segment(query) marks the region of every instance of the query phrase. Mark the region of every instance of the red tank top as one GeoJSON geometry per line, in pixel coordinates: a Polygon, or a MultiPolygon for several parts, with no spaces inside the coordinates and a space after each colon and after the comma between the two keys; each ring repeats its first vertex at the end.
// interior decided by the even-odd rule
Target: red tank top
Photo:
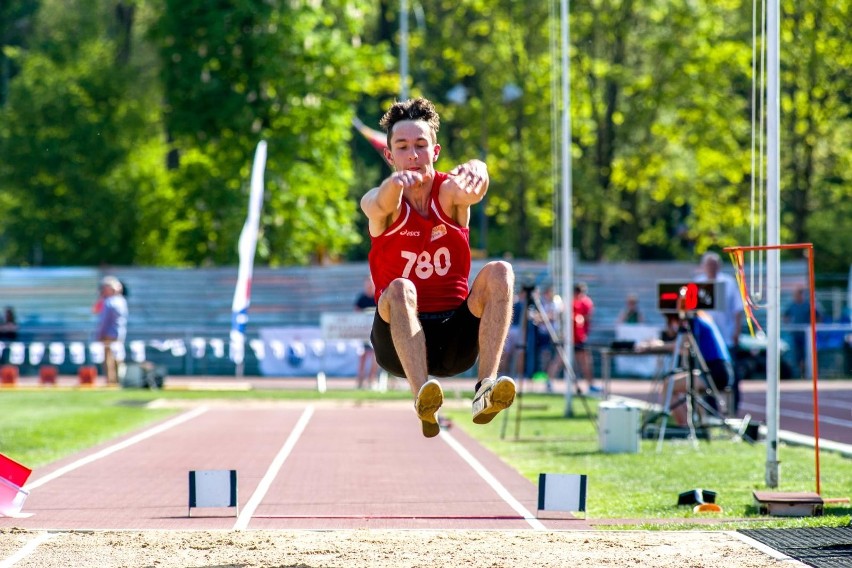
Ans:
{"type": "Polygon", "coordinates": [[[469,240],[469,230],[452,221],[441,208],[438,198],[440,185],[449,177],[443,172],[436,172],[431,189],[428,216],[424,217],[416,211],[403,196],[400,216],[384,233],[376,237],[371,236],[371,250],[369,254],[369,266],[376,288],[376,302],[393,279],[401,277],[411,280],[418,292],[418,312],[439,312],[455,309],[465,300],[469,292],[468,281],[471,264],[469,240]]]}

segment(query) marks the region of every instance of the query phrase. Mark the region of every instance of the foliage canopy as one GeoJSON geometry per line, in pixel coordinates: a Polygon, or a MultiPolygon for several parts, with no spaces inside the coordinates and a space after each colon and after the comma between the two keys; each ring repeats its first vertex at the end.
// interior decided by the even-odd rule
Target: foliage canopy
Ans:
{"type": "MultiPolygon", "coordinates": [[[[0,263],[19,265],[224,265],[237,263],[237,239],[245,218],[251,161],[258,140],[270,144],[257,263],[272,265],[364,259],[368,245],[357,198],[389,172],[375,152],[351,127],[356,115],[372,127],[399,91],[399,6],[394,0],[226,0],[213,9],[203,0],[7,0],[0,9],[0,263]]],[[[572,230],[577,253],[586,260],[687,259],[707,249],[750,242],[753,200],[752,131],[761,107],[752,99],[754,5],[743,2],[684,3],[671,0],[597,0],[571,4],[572,230]]],[[[491,256],[546,257],[559,231],[560,65],[559,2],[519,2],[512,0],[421,0],[410,13],[410,94],[434,99],[442,115],[442,169],[473,157],[485,157],[492,177],[490,194],[472,220],[472,242],[491,256]]],[[[849,0],[782,1],[781,241],[814,242],[821,270],[845,271],[852,260],[850,75],[852,52],[848,40],[849,0]]]]}

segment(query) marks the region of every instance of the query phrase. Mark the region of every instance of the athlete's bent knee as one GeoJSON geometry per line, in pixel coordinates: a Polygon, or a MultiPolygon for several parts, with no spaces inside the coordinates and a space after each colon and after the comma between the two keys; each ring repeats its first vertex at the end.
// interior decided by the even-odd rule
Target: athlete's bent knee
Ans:
{"type": "Polygon", "coordinates": [[[488,275],[490,283],[500,284],[504,284],[510,289],[512,289],[514,285],[514,274],[512,266],[508,263],[504,261],[491,261],[482,269],[488,271],[488,275]]]}
{"type": "Polygon", "coordinates": [[[417,303],[417,293],[413,283],[409,279],[397,278],[390,283],[382,295],[387,301],[396,306],[403,305],[410,305],[416,307],[417,303]]]}

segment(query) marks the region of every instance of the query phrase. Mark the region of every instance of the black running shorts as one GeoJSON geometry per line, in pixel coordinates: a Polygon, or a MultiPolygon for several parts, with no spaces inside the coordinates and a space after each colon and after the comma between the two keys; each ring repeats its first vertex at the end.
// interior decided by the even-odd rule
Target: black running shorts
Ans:
{"type": "MultiPolygon", "coordinates": [[[[478,358],[478,339],[480,320],[471,313],[465,300],[456,310],[437,313],[421,313],[418,317],[425,333],[428,370],[429,376],[446,377],[457,375],[471,368],[478,358]]],[[[392,342],[390,325],[381,318],[377,311],[375,315],[371,335],[377,361],[380,366],[394,376],[405,377],[401,362],[392,342]]]]}

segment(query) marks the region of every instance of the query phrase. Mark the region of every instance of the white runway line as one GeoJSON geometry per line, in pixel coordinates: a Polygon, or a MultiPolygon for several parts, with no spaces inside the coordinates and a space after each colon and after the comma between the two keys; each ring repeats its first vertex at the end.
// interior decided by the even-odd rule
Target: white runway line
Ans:
{"type": "Polygon", "coordinates": [[[10,568],[20,561],[24,559],[31,554],[42,544],[54,536],[56,534],[46,532],[40,534],[25,544],[22,548],[12,555],[4,560],[0,560],[0,568],[10,568]]]}
{"type": "Polygon", "coordinates": [[[160,424],[131,437],[123,441],[103,449],[91,455],[71,463],[26,485],[24,489],[31,491],[63,475],[90,463],[133,445],[195,418],[207,411],[207,407],[199,407],[160,424]]]}
{"type": "Polygon", "coordinates": [[[806,565],[795,559],[754,539],[736,531],[725,531],[730,535],[753,547],[761,552],[782,563],[788,563],[793,566],[797,566],[806,567],[806,565]]]}
{"type": "MultiPolygon", "coordinates": [[[[787,417],[794,419],[799,419],[813,422],[813,413],[781,409],[781,418],[787,417]]],[[[820,414],[819,420],[821,424],[830,424],[845,427],[852,427],[852,420],[841,419],[832,417],[828,417],[820,414]]],[[[750,404],[742,404],[740,409],[753,412],[765,412],[765,406],[750,404]]]]}
{"type": "Polygon", "coordinates": [[[446,430],[442,430],[439,435],[445,442],[483,478],[502,499],[520,515],[524,518],[531,527],[536,530],[546,530],[546,527],[519,502],[510,493],[481,463],[450,434],[446,430]]]}
{"type": "Polygon", "coordinates": [[[241,530],[246,529],[252,517],[287,458],[305,429],[314,412],[314,405],[309,405],[302,414],[279,452],[273,460],[264,476],[253,494],[239,515],[233,530],[241,530]]]}

